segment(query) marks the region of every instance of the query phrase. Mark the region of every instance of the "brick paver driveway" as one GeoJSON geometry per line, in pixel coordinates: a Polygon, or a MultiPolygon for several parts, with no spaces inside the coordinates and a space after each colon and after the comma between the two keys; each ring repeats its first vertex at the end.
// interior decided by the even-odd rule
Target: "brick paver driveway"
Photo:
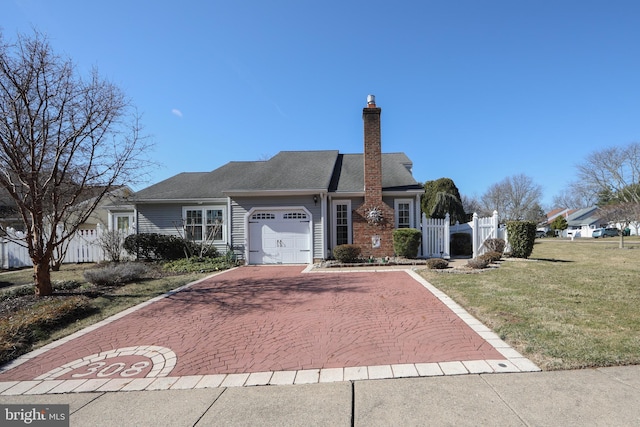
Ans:
{"type": "Polygon", "coordinates": [[[0,381],[105,378],[115,374],[127,378],[223,374],[397,364],[497,359],[505,358],[419,283],[404,271],[380,272],[302,274],[302,266],[279,266],[275,267],[243,267],[217,275],[151,304],[34,357],[0,375],[0,381]]]}

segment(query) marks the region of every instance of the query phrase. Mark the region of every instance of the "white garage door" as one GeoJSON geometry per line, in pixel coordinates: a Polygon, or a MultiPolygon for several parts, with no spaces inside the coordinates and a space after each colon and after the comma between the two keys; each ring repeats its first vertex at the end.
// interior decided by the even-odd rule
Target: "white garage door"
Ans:
{"type": "Polygon", "coordinates": [[[259,211],[252,214],[249,221],[249,264],[306,264],[311,263],[311,238],[310,219],[307,213],[301,210],[289,210],[287,211],[259,211]]]}

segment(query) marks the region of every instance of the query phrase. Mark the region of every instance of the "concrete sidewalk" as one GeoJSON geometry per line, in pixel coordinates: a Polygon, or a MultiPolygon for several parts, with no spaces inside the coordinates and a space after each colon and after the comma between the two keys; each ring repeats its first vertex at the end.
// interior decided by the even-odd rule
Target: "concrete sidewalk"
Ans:
{"type": "Polygon", "coordinates": [[[54,395],[2,396],[1,403],[21,403],[70,404],[70,426],[213,426],[255,425],[284,426],[395,426],[399,425],[512,426],[640,426],[640,366],[629,366],[569,371],[469,375],[357,381],[284,386],[235,387],[208,389],[60,394],[54,395]]]}

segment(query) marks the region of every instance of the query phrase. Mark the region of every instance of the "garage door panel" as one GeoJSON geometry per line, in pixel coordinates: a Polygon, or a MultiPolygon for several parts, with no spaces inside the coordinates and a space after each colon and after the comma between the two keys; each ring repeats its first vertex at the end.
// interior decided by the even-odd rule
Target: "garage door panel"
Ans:
{"type": "Polygon", "coordinates": [[[250,264],[295,264],[311,262],[311,233],[309,220],[300,220],[308,215],[301,211],[286,211],[288,213],[268,211],[253,214],[253,220],[249,222],[249,232],[250,240],[249,244],[250,252],[249,260],[250,264]]]}

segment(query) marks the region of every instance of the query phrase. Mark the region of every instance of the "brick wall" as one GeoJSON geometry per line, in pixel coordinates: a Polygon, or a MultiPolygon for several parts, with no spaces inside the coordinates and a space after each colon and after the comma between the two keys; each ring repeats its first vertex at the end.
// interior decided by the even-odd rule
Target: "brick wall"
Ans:
{"type": "Polygon", "coordinates": [[[382,164],[381,141],[381,110],[371,101],[363,111],[364,135],[364,184],[365,196],[364,203],[353,212],[353,234],[354,244],[361,246],[362,256],[378,258],[389,256],[393,256],[393,231],[395,220],[394,209],[383,202],[382,197],[382,164]],[[378,208],[382,213],[383,220],[378,223],[373,223],[367,219],[368,212],[374,208],[378,208]]]}

